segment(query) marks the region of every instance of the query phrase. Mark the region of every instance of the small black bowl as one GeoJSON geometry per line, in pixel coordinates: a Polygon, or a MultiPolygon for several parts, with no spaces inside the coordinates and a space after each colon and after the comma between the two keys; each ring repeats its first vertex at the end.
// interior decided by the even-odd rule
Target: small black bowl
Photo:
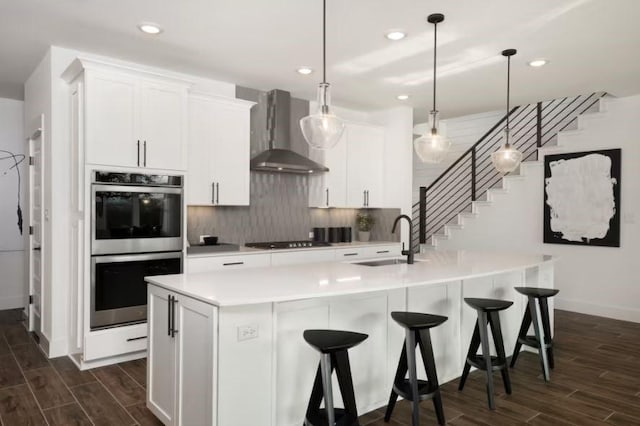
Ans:
{"type": "Polygon", "coordinates": [[[218,241],[218,237],[216,236],[203,237],[204,245],[216,245],[218,241]]]}

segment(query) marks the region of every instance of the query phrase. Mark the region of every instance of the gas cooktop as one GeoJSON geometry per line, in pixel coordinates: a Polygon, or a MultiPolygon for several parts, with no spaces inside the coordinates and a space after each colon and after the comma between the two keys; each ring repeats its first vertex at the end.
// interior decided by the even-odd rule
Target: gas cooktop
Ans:
{"type": "Polygon", "coordinates": [[[245,246],[248,247],[262,249],[286,249],[303,248],[320,247],[324,247],[331,246],[331,244],[327,242],[315,241],[307,241],[289,241],[267,242],[260,242],[246,243],[245,246]]]}

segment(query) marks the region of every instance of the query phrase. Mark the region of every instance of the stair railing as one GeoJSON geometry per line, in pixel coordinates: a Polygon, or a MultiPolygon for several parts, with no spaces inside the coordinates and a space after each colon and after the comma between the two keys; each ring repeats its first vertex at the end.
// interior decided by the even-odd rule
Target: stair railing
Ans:
{"type": "MultiPolygon", "coordinates": [[[[412,217],[417,225],[412,236],[412,245],[416,250],[460,213],[472,207],[472,203],[479,200],[490,189],[501,183],[503,175],[496,171],[491,162],[491,153],[497,149],[501,142],[506,120],[506,114],[428,186],[420,186],[419,199],[413,206],[412,217]]],[[[560,131],[564,130],[577,120],[578,116],[591,109],[605,93],[598,92],[588,95],[581,95],[514,107],[510,112],[511,142],[523,155],[523,161],[538,160],[538,149],[550,143],[560,131]]]]}

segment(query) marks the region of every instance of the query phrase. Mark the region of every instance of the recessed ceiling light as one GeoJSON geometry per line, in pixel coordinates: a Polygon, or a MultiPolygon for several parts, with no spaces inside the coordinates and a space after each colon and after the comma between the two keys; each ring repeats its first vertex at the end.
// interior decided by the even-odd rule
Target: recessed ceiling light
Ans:
{"type": "Polygon", "coordinates": [[[139,24],[138,27],[139,30],[147,34],[155,35],[159,34],[163,31],[161,27],[157,24],[148,22],[144,22],[139,24]]]}
{"type": "Polygon", "coordinates": [[[536,59],[529,62],[528,65],[532,67],[541,67],[547,64],[549,61],[545,59],[536,59]]]}
{"type": "Polygon", "coordinates": [[[406,33],[405,33],[401,31],[390,31],[385,34],[385,37],[390,40],[395,41],[401,40],[406,37],[406,33]]]}
{"type": "Polygon", "coordinates": [[[409,95],[403,94],[399,95],[397,97],[398,100],[402,100],[403,101],[409,99],[409,95]]]}
{"type": "Polygon", "coordinates": [[[312,73],[313,73],[313,69],[309,67],[301,67],[296,70],[299,74],[304,75],[308,75],[312,73]]]}

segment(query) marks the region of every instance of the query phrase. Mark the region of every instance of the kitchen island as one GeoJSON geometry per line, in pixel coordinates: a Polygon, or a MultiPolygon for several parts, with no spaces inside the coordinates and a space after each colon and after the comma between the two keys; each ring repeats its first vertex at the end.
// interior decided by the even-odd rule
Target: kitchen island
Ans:
{"type": "Polygon", "coordinates": [[[489,297],[513,300],[515,305],[500,313],[507,354],[513,350],[525,305],[525,298],[512,288],[519,285],[553,287],[553,260],[550,256],[508,253],[448,252],[433,251],[418,255],[413,265],[364,266],[357,262],[332,262],[148,277],[148,376],[147,405],[165,424],[234,426],[251,425],[289,426],[302,424],[319,357],[302,339],[303,330],[315,328],[341,329],[366,333],[370,338],[349,352],[358,409],[361,414],[386,404],[404,337],[403,329],[390,319],[391,311],[406,310],[448,316],[448,321],[431,332],[440,383],[444,383],[460,375],[475,321],[475,312],[462,301],[466,297],[489,297]]]}

